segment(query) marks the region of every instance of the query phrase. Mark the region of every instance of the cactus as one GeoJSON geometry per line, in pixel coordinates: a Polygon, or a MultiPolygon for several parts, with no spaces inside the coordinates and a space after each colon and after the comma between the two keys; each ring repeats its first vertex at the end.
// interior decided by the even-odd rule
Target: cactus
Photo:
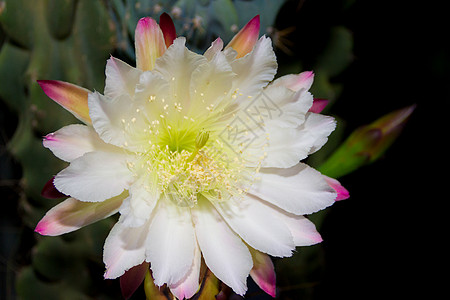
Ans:
{"type": "MultiPolygon", "coordinates": [[[[104,64],[114,46],[114,35],[110,27],[107,10],[99,1],[79,0],[38,0],[33,2],[22,0],[2,0],[0,19],[1,26],[5,34],[5,40],[0,51],[0,97],[18,116],[18,126],[13,136],[7,145],[7,149],[21,163],[23,175],[20,184],[22,189],[19,205],[24,223],[32,229],[48,209],[56,204],[59,200],[48,200],[40,196],[40,192],[46,181],[64,167],[63,163],[52,155],[50,151],[42,147],[41,138],[44,134],[54,131],[65,125],[76,122],[72,115],[47,98],[36,82],[37,79],[55,79],[74,82],[92,89],[102,90],[104,83],[104,64]]],[[[64,238],[39,238],[33,250],[31,265],[24,267],[17,276],[17,295],[23,299],[75,299],[86,298],[85,294],[91,286],[88,274],[88,267],[90,260],[99,265],[99,270],[104,269],[101,260],[102,242],[110,228],[110,221],[106,220],[74,235],[69,235],[64,238]]]]}

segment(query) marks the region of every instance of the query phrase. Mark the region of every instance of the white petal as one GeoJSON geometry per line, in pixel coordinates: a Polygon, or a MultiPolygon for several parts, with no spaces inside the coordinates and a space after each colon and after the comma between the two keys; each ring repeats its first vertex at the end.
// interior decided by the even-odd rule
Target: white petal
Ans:
{"type": "Polygon", "coordinates": [[[182,103],[184,108],[189,107],[191,100],[188,93],[192,74],[195,69],[201,64],[207,62],[206,58],[187,49],[185,46],[186,41],[184,37],[178,37],[162,56],[156,60],[155,68],[152,72],[161,75],[163,79],[167,81],[170,85],[171,97],[174,102],[182,103]]]}
{"type": "Polygon", "coordinates": [[[290,89],[294,91],[297,91],[301,89],[305,89],[307,91],[310,89],[313,83],[314,79],[314,73],[311,71],[307,71],[297,74],[291,74],[283,76],[274,80],[272,84],[270,85],[277,86],[283,86],[290,89]]]}
{"type": "Polygon", "coordinates": [[[319,150],[327,141],[329,135],[333,132],[336,127],[336,122],[333,117],[323,115],[314,113],[308,113],[306,119],[304,123],[300,129],[305,132],[304,134],[305,138],[311,142],[311,146],[309,152],[311,154],[319,150]]]}
{"type": "Polygon", "coordinates": [[[197,119],[197,115],[204,116],[212,107],[217,110],[219,102],[227,95],[231,87],[232,80],[235,75],[232,70],[223,53],[219,51],[211,60],[200,65],[193,71],[190,87],[190,97],[192,104],[190,107],[189,115],[195,119],[197,119]]]}
{"type": "Polygon", "coordinates": [[[80,201],[73,198],[69,198],[60,203],[47,212],[40,222],[37,225],[35,231],[43,235],[51,236],[55,236],[74,231],[80,228],[110,216],[117,212],[126,194],[125,192],[124,195],[120,195],[104,201],[93,203],[80,201]]]}
{"type": "Polygon", "coordinates": [[[73,161],[69,166],[56,175],[54,182],[55,187],[61,192],[82,201],[93,202],[103,201],[118,195],[122,193],[124,189],[128,188],[133,179],[132,175],[127,166],[127,156],[123,154],[102,152],[89,152],[73,161]]]}
{"type": "Polygon", "coordinates": [[[136,84],[138,83],[139,77],[142,72],[139,70],[118,59],[111,56],[111,57],[107,62],[105,73],[106,73],[105,91],[104,92],[105,96],[112,99],[119,96],[123,94],[127,94],[133,97],[136,84]]]}
{"type": "MultiPolygon", "coordinates": [[[[275,86],[269,85],[264,91],[261,97],[264,97],[264,103],[257,105],[260,113],[263,117],[265,122],[281,127],[286,128],[284,127],[294,128],[302,124],[308,111],[313,103],[313,96],[308,92],[303,89],[295,92],[281,86],[275,86]],[[268,110],[266,114],[264,110],[268,110]],[[269,109],[271,110],[269,114],[269,109]]],[[[253,101],[258,101],[259,97],[253,101]]]]}
{"type": "Polygon", "coordinates": [[[271,123],[267,123],[266,133],[268,136],[268,146],[259,152],[265,151],[266,157],[262,164],[263,167],[268,167],[287,168],[292,167],[312,153],[320,149],[326,142],[330,133],[334,130],[336,125],[335,120],[331,117],[311,113],[307,113],[305,122],[300,126],[296,128],[283,128],[271,123]]]}
{"type": "Polygon", "coordinates": [[[209,201],[201,198],[199,202],[192,210],[195,227],[196,236],[206,264],[216,277],[222,281],[240,295],[244,295],[247,289],[246,284],[246,280],[253,265],[251,254],[246,246],[239,237],[230,228],[209,201]]]}
{"type": "Polygon", "coordinates": [[[195,240],[194,231],[190,214],[189,208],[180,207],[172,203],[169,203],[169,200],[162,198],[156,208],[151,221],[149,232],[149,236],[146,253],[147,261],[150,261],[155,284],[160,286],[166,283],[170,285],[178,283],[188,272],[191,268],[194,257],[195,240]]]}
{"type": "Polygon", "coordinates": [[[336,193],[326,182],[321,174],[312,168],[302,163],[300,163],[295,166],[288,169],[262,168],[258,175],[259,179],[251,187],[249,193],[257,196],[287,211],[298,215],[309,214],[320,210],[333,204],[336,197],[336,193]]]}
{"type": "Polygon", "coordinates": [[[210,60],[219,52],[223,49],[223,42],[221,38],[218,38],[212,42],[210,47],[205,51],[204,56],[205,57],[209,60],[210,60]]]}
{"type": "Polygon", "coordinates": [[[136,228],[125,227],[122,223],[118,222],[114,226],[105,241],[103,256],[103,260],[106,266],[106,270],[104,277],[108,279],[113,279],[122,275],[131,268],[142,263],[145,259],[145,245],[148,234],[148,223],[146,223],[140,227],[136,228]]]}
{"type": "Polygon", "coordinates": [[[250,195],[246,195],[243,199],[236,200],[237,203],[227,201],[213,204],[229,225],[247,244],[255,249],[276,257],[284,257],[292,255],[292,251],[295,248],[291,234],[287,226],[278,218],[274,216],[273,209],[250,195]]]}
{"type": "Polygon", "coordinates": [[[132,227],[138,227],[142,225],[149,219],[156,204],[159,198],[159,194],[147,183],[148,177],[140,177],[130,186],[129,190],[130,196],[125,200],[120,208],[121,220],[125,226],[132,227]]]}
{"type": "Polygon", "coordinates": [[[237,75],[234,80],[233,86],[233,90],[238,89],[238,95],[242,93],[242,101],[248,101],[248,96],[254,96],[260,93],[262,89],[273,79],[276,73],[277,67],[276,57],[273,51],[271,39],[264,36],[260,38],[251,52],[242,58],[234,60],[231,64],[233,70],[237,75]]]}
{"type": "Polygon", "coordinates": [[[184,299],[184,298],[188,299],[192,297],[200,288],[199,284],[199,280],[201,263],[201,254],[200,249],[196,241],[195,243],[194,258],[190,269],[188,273],[177,283],[169,286],[171,292],[179,299],[184,299]]]}
{"type": "Polygon", "coordinates": [[[288,227],[293,237],[294,242],[295,246],[307,246],[316,244],[322,242],[322,238],[318,231],[316,230],[316,226],[307,218],[303,216],[299,215],[295,215],[287,212],[283,210],[274,208],[274,214],[284,222],[288,227]]]}
{"type": "Polygon", "coordinates": [[[94,128],[101,138],[106,142],[120,147],[124,147],[126,140],[125,136],[124,123],[130,122],[131,116],[131,112],[134,111],[130,96],[123,94],[115,98],[110,99],[96,92],[89,94],[88,98],[89,114],[94,128]]]}
{"type": "Polygon", "coordinates": [[[118,150],[114,146],[104,143],[92,127],[79,124],[73,124],[64,127],[53,133],[51,133],[45,136],[43,142],[43,146],[51,150],[55,156],[65,161],[70,162],[80,157],[86,153],[94,151],[114,151],[118,150]]]}

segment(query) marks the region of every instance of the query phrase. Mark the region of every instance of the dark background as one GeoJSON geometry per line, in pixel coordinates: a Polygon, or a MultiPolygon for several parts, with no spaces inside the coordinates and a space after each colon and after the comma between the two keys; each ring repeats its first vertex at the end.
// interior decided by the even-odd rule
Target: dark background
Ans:
{"type": "Polygon", "coordinates": [[[296,15],[298,52],[313,56],[316,47],[320,47],[329,24],[345,26],[351,30],[354,40],[354,61],[335,81],[343,84],[343,91],[330,112],[346,120],[345,137],[357,127],[371,122],[393,110],[416,104],[416,109],[400,137],[380,160],[339,179],[350,192],[350,198],[332,206],[321,230],[326,263],[325,278],[315,290],[314,299],[407,299],[413,296],[418,300],[420,295],[425,299],[436,299],[441,287],[437,270],[443,267],[438,245],[443,243],[437,231],[442,223],[434,207],[442,207],[448,198],[447,193],[439,188],[441,180],[446,178],[444,163],[448,161],[445,157],[445,139],[449,126],[444,124],[444,112],[448,106],[450,70],[449,24],[446,9],[431,1],[355,1],[346,9],[342,9],[344,1],[303,1],[300,10],[296,11],[294,5],[285,8],[283,19],[277,19],[281,23],[290,23],[288,15],[296,15]]]}
{"type": "MultiPolygon", "coordinates": [[[[438,184],[438,177],[445,177],[444,161],[448,161],[442,151],[448,133],[444,132],[444,113],[450,96],[448,85],[450,62],[448,9],[429,2],[360,0],[356,1],[330,0],[288,1],[277,19],[277,27],[282,28],[295,25],[297,29],[289,38],[294,41],[293,51],[305,61],[305,71],[314,65],[315,52],[320,51],[328,37],[330,25],[343,25],[351,30],[354,40],[354,59],[351,65],[332,81],[343,85],[343,90],[330,112],[346,121],[344,137],[357,127],[371,122],[388,112],[416,103],[417,107],[404,131],[382,159],[340,179],[341,183],[350,191],[351,198],[332,206],[321,230],[326,263],[322,281],[314,288],[314,299],[405,299],[420,292],[430,299],[439,286],[437,278],[441,275],[431,270],[432,266],[440,266],[435,247],[444,242],[433,232],[439,227],[437,211],[444,209],[446,201],[445,186],[438,184]]],[[[2,169],[0,224],[5,238],[13,244],[19,243],[17,236],[22,229],[31,240],[34,232],[22,225],[17,209],[18,183],[20,176],[20,165],[12,169],[2,169]]],[[[6,154],[3,146],[14,133],[17,120],[3,104],[0,108],[1,160],[10,162],[14,159],[6,154]]],[[[7,268],[18,269],[26,257],[17,257],[11,248],[1,247],[0,271],[3,275],[7,268]]],[[[1,289],[5,291],[13,288],[13,281],[8,281],[1,289]]],[[[280,60],[288,60],[290,56],[280,53],[280,60]]],[[[23,240],[18,248],[26,249],[23,240]]]]}

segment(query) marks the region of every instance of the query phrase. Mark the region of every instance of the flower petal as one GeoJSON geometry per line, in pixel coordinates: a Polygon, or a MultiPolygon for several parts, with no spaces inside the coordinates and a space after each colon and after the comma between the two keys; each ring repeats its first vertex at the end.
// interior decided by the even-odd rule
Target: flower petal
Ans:
{"type": "Polygon", "coordinates": [[[274,215],[275,215],[286,224],[292,234],[295,246],[308,246],[316,244],[322,242],[322,238],[320,234],[316,229],[315,225],[310,220],[303,216],[289,213],[283,210],[278,208],[274,208],[274,215]]]}
{"type": "Polygon", "coordinates": [[[246,56],[231,62],[232,69],[237,75],[234,79],[233,90],[236,90],[237,99],[246,103],[248,103],[249,96],[252,97],[260,93],[262,88],[266,86],[274,77],[276,73],[277,67],[276,57],[273,50],[270,38],[264,36],[259,39],[251,52],[246,56]]]}
{"type": "Polygon", "coordinates": [[[311,71],[306,71],[295,75],[296,74],[291,74],[283,76],[275,80],[272,84],[274,86],[283,86],[290,89],[294,91],[299,91],[300,89],[304,89],[307,91],[310,89],[313,83],[314,79],[314,73],[311,71]]]}
{"type": "Polygon", "coordinates": [[[171,45],[176,38],[177,37],[176,32],[176,31],[172,18],[166,13],[164,13],[160,15],[159,25],[163,34],[165,42],[167,48],[171,45]]]}
{"type": "Polygon", "coordinates": [[[169,285],[177,284],[190,270],[194,257],[195,240],[193,227],[189,208],[180,207],[172,203],[168,199],[162,198],[159,202],[152,218],[149,230],[149,235],[146,253],[147,261],[150,261],[153,274],[154,281],[157,286],[161,286],[166,283],[169,285]]]}
{"type": "Polygon", "coordinates": [[[295,166],[287,169],[262,168],[258,175],[259,179],[251,187],[249,193],[257,196],[287,211],[298,215],[309,214],[320,210],[333,204],[336,197],[336,193],[326,182],[321,174],[312,168],[302,163],[300,163],[295,166]]]}
{"type": "Polygon", "coordinates": [[[193,217],[197,239],[206,264],[211,271],[223,282],[234,290],[238,295],[244,295],[247,289],[246,284],[246,279],[253,265],[251,256],[249,250],[239,237],[231,230],[223,219],[217,212],[215,208],[206,199],[199,199],[197,206],[192,209],[193,217]]]}
{"type": "Polygon", "coordinates": [[[86,89],[73,84],[61,81],[53,80],[38,80],[37,82],[43,90],[46,95],[53,100],[70,112],[78,119],[86,124],[91,124],[91,120],[89,115],[88,100],[88,95],[90,91],[86,89]]]}
{"type": "Polygon", "coordinates": [[[140,227],[134,228],[126,227],[121,222],[117,222],[113,227],[105,241],[103,256],[103,260],[106,267],[106,271],[104,275],[105,279],[114,279],[124,274],[128,270],[135,266],[139,265],[145,261],[145,244],[148,234],[149,222],[146,223],[140,227]]]}
{"type": "Polygon", "coordinates": [[[199,281],[201,262],[201,254],[200,249],[196,241],[195,243],[194,256],[193,262],[191,268],[187,274],[177,283],[169,286],[171,292],[179,299],[185,299],[183,298],[189,299],[195,295],[198,291],[200,287],[199,281]]]}
{"type": "Polygon", "coordinates": [[[53,133],[46,135],[43,139],[43,145],[52,151],[55,156],[65,161],[70,162],[80,157],[86,153],[94,151],[117,151],[118,149],[111,145],[104,143],[92,127],[79,124],[73,124],[64,127],[53,133]]]}
{"type": "Polygon", "coordinates": [[[120,285],[123,298],[128,299],[131,297],[144,280],[145,276],[149,269],[149,263],[145,262],[141,264],[133,267],[124,273],[120,278],[120,285]]]}
{"type": "Polygon", "coordinates": [[[219,36],[217,39],[212,42],[210,47],[205,51],[204,56],[209,60],[211,60],[218,52],[222,51],[223,47],[223,42],[221,38],[219,36]]]}
{"type": "Polygon", "coordinates": [[[91,119],[95,130],[104,142],[120,147],[125,147],[126,143],[125,130],[126,124],[131,122],[130,118],[131,112],[134,108],[132,104],[131,98],[127,95],[122,94],[121,96],[111,99],[109,99],[95,91],[94,93],[90,94],[88,99],[91,119]]]}
{"type": "Polygon", "coordinates": [[[263,253],[256,250],[249,248],[252,255],[253,263],[253,267],[251,271],[250,270],[250,275],[257,285],[269,295],[275,298],[276,294],[276,275],[274,270],[274,266],[270,257],[263,253]]]}
{"type": "Polygon", "coordinates": [[[260,16],[258,15],[252,19],[237,33],[226,47],[226,48],[230,47],[234,49],[237,53],[237,58],[242,57],[251,52],[257,41],[259,36],[260,24],[260,16]]]}
{"type": "Polygon", "coordinates": [[[312,113],[308,113],[305,121],[302,125],[300,129],[303,133],[303,139],[310,141],[310,149],[308,154],[311,154],[319,150],[328,140],[328,136],[333,132],[336,127],[336,122],[333,117],[312,113]]]}
{"type": "Polygon", "coordinates": [[[335,190],[337,194],[336,201],[348,199],[350,196],[350,195],[347,189],[346,189],[341,185],[339,181],[333,178],[323,175],[325,179],[325,180],[329,185],[329,186],[335,190]]]}
{"type": "Polygon", "coordinates": [[[52,199],[67,198],[68,196],[64,194],[57,190],[53,183],[55,176],[53,176],[44,186],[41,192],[41,196],[42,196],[48,199],[52,199]]]}
{"type": "Polygon", "coordinates": [[[140,19],[137,25],[135,32],[136,65],[139,70],[146,71],[154,69],[156,59],[164,54],[166,50],[166,46],[163,34],[159,26],[156,21],[149,17],[145,17],[140,19]]]}
{"type": "Polygon", "coordinates": [[[190,86],[190,98],[192,103],[189,108],[190,110],[188,114],[195,119],[196,119],[202,116],[206,116],[208,111],[218,110],[220,102],[228,93],[231,87],[234,74],[223,53],[219,50],[211,60],[200,65],[193,71],[190,86]]]}
{"type": "Polygon", "coordinates": [[[122,194],[102,202],[93,203],[80,201],[73,198],[69,198],[60,203],[47,212],[37,225],[35,231],[42,235],[55,236],[74,231],[80,228],[105,218],[117,212],[126,194],[122,194]]]}
{"type": "Polygon", "coordinates": [[[315,98],[313,103],[310,109],[309,110],[310,112],[317,113],[317,114],[321,113],[324,108],[328,105],[329,101],[325,99],[319,99],[315,98]]]}
{"type": "Polygon", "coordinates": [[[278,257],[284,257],[291,256],[292,252],[295,248],[292,237],[288,228],[281,220],[273,215],[273,209],[259,201],[250,195],[246,195],[243,199],[239,199],[238,203],[234,204],[229,201],[226,202],[214,203],[214,206],[229,225],[249,246],[265,253],[278,257]]]}
{"type": "Polygon", "coordinates": [[[54,182],[56,188],[63,193],[76,198],[81,201],[94,202],[102,201],[118,195],[122,193],[124,189],[128,188],[133,179],[133,177],[127,166],[127,162],[128,156],[120,153],[94,152],[90,152],[75,160],[66,168],[56,175],[54,182]]]}
{"type": "Polygon", "coordinates": [[[139,70],[118,59],[111,56],[108,60],[106,66],[106,71],[105,69],[106,77],[105,88],[104,93],[106,97],[113,98],[117,97],[123,94],[127,94],[133,97],[136,84],[139,82],[139,76],[143,72],[139,70]]]}
{"type": "Polygon", "coordinates": [[[129,190],[130,196],[126,199],[124,201],[120,209],[121,219],[125,226],[132,227],[139,227],[145,223],[150,217],[152,212],[156,205],[159,198],[159,193],[155,192],[156,188],[152,186],[151,187],[147,181],[150,179],[146,176],[141,176],[130,186],[129,190]]]}
{"type": "Polygon", "coordinates": [[[183,110],[189,109],[191,102],[189,95],[186,91],[190,91],[190,84],[193,72],[200,65],[206,62],[206,58],[189,50],[185,47],[186,39],[183,37],[178,37],[160,59],[158,59],[155,66],[154,73],[162,76],[162,78],[168,82],[170,87],[169,90],[173,92],[168,96],[174,102],[183,103],[183,110]]]}

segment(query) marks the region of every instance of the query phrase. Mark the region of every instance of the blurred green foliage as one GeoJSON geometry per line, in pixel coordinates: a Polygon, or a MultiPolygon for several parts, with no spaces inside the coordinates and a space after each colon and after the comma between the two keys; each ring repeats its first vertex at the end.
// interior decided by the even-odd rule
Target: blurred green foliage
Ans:
{"type": "MultiPolygon", "coordinates": [[[[41,136],[77,121],[73,116],[48,98],[36,83],[36,79],[50,79],[71,82],[92,90],[102,91],[104,84],[104,68],[109,55],[113,54],[124,60],[134,61],[134,29],[140,17],[150,16],[158,20],[161,13],[166,11],[173,17],[178,35],[187,36],[190,49],[203,52],[218,35],[227,43],[236,32],[258,13],[261,17],[261,33],[272,36],[275,46],[285,50],[288,45],[283,42],[290,37],[274,27],[278,11],[286,1],[262,0],[170,0],[166,1],[118,0],[101,1],[83,0],[0,0],[1,47],[0,52],[0,98],[18,117],[18,127],[6,147],[22,166],[21,192],[19,206],[24,224],[33,230],[39,220],[58,200],[43,199],[39,194],[45,182],[67,165],[55,157],[41,145],[41,136]]],[[[43,237],[35,235],[36,240],[29,265],[23,266],[17,275],[17,295],[22,299],[121,299],[116,283],[105,282],[101,276],[103,271],[102,254],[103,242],[114,220],[110,218],[61,237],[43,237]]],[[[314,95],[334,101],[338,96],[342,88],[331,80],[344,71],[352,61],[353,38],[351,32],[342,25],[329,28],[330,35],[322,50],[316,54],[314,68],[316,75],[312,91],[314,95]]],[[[309,288],[319,279],[323,263],[320,245],[303,248],[291,258],[275,261],[281,295],[288,294],[291,286],[294,291],[301,290],[303,299],[309,299],[309,288]]],[[[319,167],[340,144],[342,139],[342,127],[338,127],[325,148],[310,159],[309,163],[319,167]]],[[[279,75],[303,71],[301,59],[293,58],[289,64],[280,64],[279,75]]],[[[345,161],[352,153],[340,147],[338,151],[339,159],[345,161]]],[[[218,283],[211,276],[207,290],[214,294],[218,283]]],[[[320,213],[311,217],[318,225],[326,213],[320,213]]],[[[147,278],[145,285],[147,294],[152,294],[147,278]]],[[[327,173],[326,164],[322,170],[327,173]]],[[[345,5],[351,5],[351,1],[347,1],[345,5]]]]}

